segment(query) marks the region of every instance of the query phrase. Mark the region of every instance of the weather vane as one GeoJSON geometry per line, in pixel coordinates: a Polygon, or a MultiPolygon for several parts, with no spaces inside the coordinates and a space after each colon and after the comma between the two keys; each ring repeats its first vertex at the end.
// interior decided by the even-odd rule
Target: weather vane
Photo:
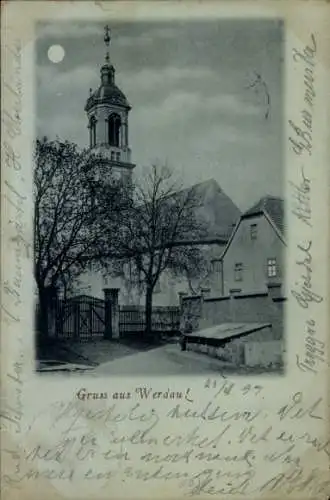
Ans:
{"type": "Polygon", "coordinates": [[[106,25],[104,29],[105,29],[104,42],[106,43],[107,47],[109,47],[110,39],[111,41],[110,34],[110,30],[108,25],[106,25]]]}
{"type": "Polygon", "coordinates": [[[109,62],[109,47],[111,38],[110,35],[110,30],[108,25],[106,25],[104,29],[105,31],[104,37],[104,41],[106,45],[107,49],[106,50],[106,54],[105,58],[107,63],[109,62]]]}

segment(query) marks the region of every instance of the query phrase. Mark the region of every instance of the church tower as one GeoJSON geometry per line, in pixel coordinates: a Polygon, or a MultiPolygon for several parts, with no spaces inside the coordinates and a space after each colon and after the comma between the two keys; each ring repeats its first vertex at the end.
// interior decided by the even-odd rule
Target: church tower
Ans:
{"type": "Polygon", "coordinates": [[[89,145],[91,153],[98,155],[102,158],[103,168],[104,174],[111,173],[111,177],[129,182],[131,178],[132,170],[135,166],[131,161],[131,151],[129,147],[128,126],[128,115],[131,108],[124,93],[115,85],[115,69],[111,63],[109,54],[110,34],[108,26],[106,26],[105,31],[104,40],[106,48],[105,57],[105,61],[100,70],[100,85],[94,92],[90,88],[90,95],[86,102],[85,109],[88,118],[89,140],[89,145]]]}

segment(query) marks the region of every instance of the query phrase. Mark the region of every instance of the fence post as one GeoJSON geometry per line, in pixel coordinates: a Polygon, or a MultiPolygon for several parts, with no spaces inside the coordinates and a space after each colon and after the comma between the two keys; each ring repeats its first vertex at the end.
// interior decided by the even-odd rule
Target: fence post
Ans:
{"type": "Polygon", "coordinates": [[[185,318],[185,314],[184,299],[188,294],[185,292],[179,292],[179,304],[180,302],[179,311],[179,330],[183,330],[184,328],[185,318]]]}
{"type": "Polygon", "coordinates": [[[178,293],[179,297],[179,302],[180,312],[182,312],[183,304],[183,298],[187,296],[188,294],[189,293],[185,292],[182,291],[178,293]]]}
{"type": "Polygon", "coordinates": [[[72,306],[73,306],[74,314],[74,331],[73,336],[75,340],[79,339],[80,337],[80,299],[77,300],[79,301],[73,301],[72,306]]]}
{"type": "Polygon", "coordinates": [[[109,288],[104,288],[103,290],[104,294],[104,298],[105,312],[104,317],[105,321],[104,338],[107,339],[111,339],[112,337],[112,326],[111,295],[111,289],[109,288]]]}
{"type": "Polygon", "coordinates": [[[119,288],[104,288],[105,304],[105,338],[119,338],[119,305],[118,300],[119,288]]]}

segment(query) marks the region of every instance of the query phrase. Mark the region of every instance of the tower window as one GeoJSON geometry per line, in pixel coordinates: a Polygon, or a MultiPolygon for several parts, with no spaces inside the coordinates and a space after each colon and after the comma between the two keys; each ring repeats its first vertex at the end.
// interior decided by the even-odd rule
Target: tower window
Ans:
{"type": "Polygon", "coordinates": [[[94,116],[92,116],[89,123],[90,135],[90,147],[94,147],[96,144],[96,120],[94,116]]]}
{"type": "Polygon", "coordinates": [[[117,114],[113,114],[109,117],[108,122],[108,139],[109,145],[117,147],[121,146],[120,145],[120,137],[121,123],[121,119],[119,115],[117,114]]]}

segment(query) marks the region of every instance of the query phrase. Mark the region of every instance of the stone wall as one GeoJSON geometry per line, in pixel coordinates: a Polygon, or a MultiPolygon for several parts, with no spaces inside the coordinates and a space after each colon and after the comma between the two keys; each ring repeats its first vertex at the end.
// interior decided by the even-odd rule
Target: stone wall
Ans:
{"type": "Polygon", "coordinates": [[[265,329],[259,332],[254,332],[259,334],[259,340],[256,341],[253,333],[236,339],[222,347],[216,347],[193,343],[187,343],[187,350],[203,353],[227,363],[237,366],[258,367],[283,367],[283,357],[284,349],[282,340],[268,340],[271,335],[271,329],[265,329]]]}
{"type": "Polygon", "coordinates": [[[283,301],[273,301],[272,297],[268,294],[254,294],[252,295],[244,295],[230,296],[213,299],[204,299],[202,307],[202,312],[199,324],[200,329],[209,327],[217,324],[228,323],[272,323],[272,339],[277,340],[282,338],[283,328],[283,318],[284,314],[283,307],[283,301]]]}
{"type": "Polygon", "coordinates": [[[225,297],[215,297],[207,298],[202,296],[186,297],[182,298],[181,317],[181,331],[189,322],[193,326],[192,331],[200,330],[223,323],[266,323],[272,326],[238,338],[234,338],[223,347],[216,347],[188,342],[187,349],[204,353],[228,363],[253,367],[259,367],[282,366],[285,347],[284,338],[284,329],[285,299],[281,294],[281,288],[277,286],[269,287],[268,293],[230,295],[225,297]]]}
{"type": "Polygon", "coordinates": [[[200,321],[202,314],[203,299],[201,295],[194,296],[186,297],[182,298],[181,306],[180,329],[182,331],[195,331],[199,329],[200,321]]]}

